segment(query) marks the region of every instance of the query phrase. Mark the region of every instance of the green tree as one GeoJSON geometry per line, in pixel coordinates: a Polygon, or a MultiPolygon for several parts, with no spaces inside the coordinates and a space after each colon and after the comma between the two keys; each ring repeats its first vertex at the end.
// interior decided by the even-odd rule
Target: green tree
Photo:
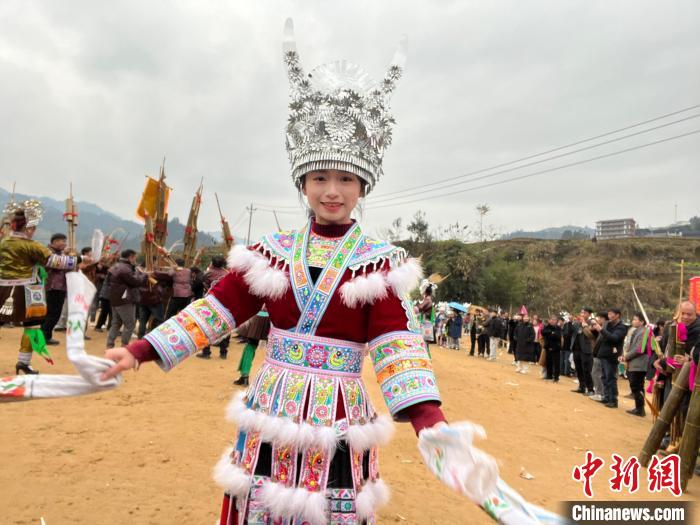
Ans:
{"type": "Polygon", "coordinates": [[[519,265],[515,262],[511,262],[503,260],[497,260],[488,267],[488,271],[484,272],[481,278],[482,282],[483,296],[483,301],[490,305],[499,305],[506,308],[511,304],[517,304],[522,301],[526,290],[526,284],[523,278],[519,265]]]}
{"type": "Polygon", "coordinates": [[[415,214],[412,220],[407,227],[408,232],[411,234],[411,241],[419,243],[426,243],[432,241],[432,236],[430,233],[429,225],[425,213],[419,209],[415,214]]]}

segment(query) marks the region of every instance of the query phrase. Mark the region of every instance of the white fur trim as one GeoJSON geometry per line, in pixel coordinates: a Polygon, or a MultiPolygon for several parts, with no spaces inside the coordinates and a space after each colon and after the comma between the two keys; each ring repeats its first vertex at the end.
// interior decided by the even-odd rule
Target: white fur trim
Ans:
{"type": "Polygon", "coordinates": [[[264,259],[264,256],[258,252],[253,251],[242,245],[235,245],[230,250],[227,257],[227,264],[229,269],[241,272],[246,271],[254,264],[256,260],[264,259]]]}
{"type": "Polygon", "coordinates": [[[260,492],[260,500],[270,512],[273,518],[290,517],[297,516],[307,521],[312,525],[324,525],[328,523],[328,502],[321,492],[311,492],[302,488],[287,487],[279,483],[273,482],[263,483],[260,492]]]}
{"type": "Polygon", "coordinates": [[[359,522],[370,517],[374,514],[375,510],[384,505],[389,501],[390,495],[389,489],[382,479],[376,479],[376,480],[366,483],[360,492],[357,494],[355,503],[358,523],[359,522]]]}
{"type": "Polygon", "coordinates": [[[340,289],[341,297],[344,304],[350,308],[354,308],[366,304],[372,304],[376,301],[387,297],[387,284],[381,272],[371,272],[366,275],[360,275],[346,282],[340,289]]]}
{"type": "Polygon", "coordinates": [[[348,443],[353,449],[364,451],[377,446],[387,444],[393,436],[395,428],[391,418],[385,415],[379,415],[376,419],[369,423],[362,425],[349,425],[345,438],[348,443]]]}
{"type": "Polygon", "coordinates": [[[246,495],[251,485],[251,476],[238,466],[232,463],[231,455],[234,448],[228,448],[221,457],[214,468],[213,473],[213,478],[218,485],[228,493],[234,496],[239,497],[246,495]]]}
{"type": "Polygon", "coordinates": [[[262,261],[256,261],[254,265],[247,271],[244,278],[250,289],[253,294],[260,297],[272,300],[280,299],[286,292],[289,286],[288,274],[284,271],[269,266],[269,262],[265,259],[262,261]]]}
{"type": "Polygon", "coordinates": [[[272,300],[277,300],[285,294],[289,286],[288,272],[270,266],[270,261],[261,253],[247,248],[243,246],[237,245],[230,250],[228,257],[228,265],[229,269],[245,273],[244,278],[252,293],[256,296],[272,300]]]}
{"type": "Polygon", "coordinates": [[[244,401],[245,393],[235,394],[227,408],[227,420],[236,423],[241,431],[248,432],[253,431],[260,432],[261,441],[283,445],[290,445],[302,450],[313,447],[317,447],[326,450],[335,450],[339,439],[338,435],[333,427],[316,427],[305,422],[297,423],[286,417],[279,417],[257,412],[247,407],[244,401]]]}
{"type": "Polygon", "coordinates": [[[410,258],[388,272],[386,280],[392,288],[397,296],[401,297],[408,293],[417,287],[423,274],[422,266],[419,259],[414,258],[410,258]]]}

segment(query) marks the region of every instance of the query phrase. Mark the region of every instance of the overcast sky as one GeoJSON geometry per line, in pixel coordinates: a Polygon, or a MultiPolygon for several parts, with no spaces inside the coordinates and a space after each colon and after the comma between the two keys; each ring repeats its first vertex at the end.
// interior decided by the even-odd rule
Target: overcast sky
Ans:
{"type": "MultiPolygon", "coordinates": [[[[205,194],[199,229],[219,230],[213,191],[217,191],[229,221],[234,224],[250,202],[288,207],[298,205],[283,144],[288,87],[281,59],[282,30],[286,16],[294,17],[298,48],[306,71],[324,62],[344,58],[362,65],[374,78],[381,79],[402,34],[408,35],[408,65],[392,99],[397,124],[393,144],[385,156],[385,175],[366,204],[363,222],[374,233],[398,216],[407,221],[419,208],[425,211],[432,226],[456,222],[477,224],[476,204],[487,203],[492,209],[485,221],[501,232],[568,224],[593,225],[596,220],[631,216],[644,226],[671,223],[677,203],[679,220],[700,214],[698,183],[700,172],[700,134],[517,181],[459,193],[455,192],[620,150],[700,129],[699,117],[598,148],[480,180],[488,171],[441,189],[400,199],[402,194],[382,195],[477,171],[700,104],[700,3],[695,0],[555,1],[327,1],[282,2],[122,1],[118,2],[3,0],[0,4],[0,184],[7,190],[17,180],[17,191],[63,198],[71,180],[77,197],[131,219],[147,174],[156,175],[163,155],[172,194],[170,213],[184,220],[199,179],[204,176],[205,194]],[[424,201],[396,205],[419,197],[424,201]]],[[[258,210],[252,219],[254,237],[275,227],[273,214],[258,210]]],[[[287,208],[278,216],[283,228],[300,226],[304,216],[287,208]]],[[[700,114],[698,108],[625,132],[630,133],[700,114]]],[[[233,233],[245,237],[247,222],[241,220],[233,233]]],[[[578,147],[623,135],[617,134],[578,147]]]]}

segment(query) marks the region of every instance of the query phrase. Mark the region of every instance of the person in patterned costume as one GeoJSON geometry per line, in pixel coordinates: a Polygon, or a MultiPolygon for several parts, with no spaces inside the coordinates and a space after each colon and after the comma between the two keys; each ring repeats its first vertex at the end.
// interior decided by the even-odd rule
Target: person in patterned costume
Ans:
{"type": "Polygon", "coordinates": [[[37,227],[43,216],[43,208],[38,200],[30,200],[23,202],[12,202],[3,211],[9,216],[11,233],[0,241],[0,325],[7,323],[21,324],[24,328],[15,369],[17,374],[39,374],[31,365],[33,353],[39,354],[51,364],[53,364],[43,333],[39,328],[46,315],[46,298],[44,285],[46,278],[46,268],[61,270],[75,270],[79,262],[78,257],[52,253],[46,246],[32,239],[37,227]]]}
{"type": "Polygon", "coordinates": [[[418,260],[409,257],[404,249],[369,237],[351,216],[359,200],[372,190],[382,173],[382,154],[391,141],[390,95],[402,71],[405,56],[400,46],[384,79],[375,84],[361,68],[343,61],[320,66],[305,76],[300,64],[289,19],[285,33],[284,56],[291,87],[290,115],[287,130],[287,145],[294,184],[304,196],[312,218],[298,230],[268,234],[252,246],[234,246],[228,257],[228,274],[213,285],[208,294],[128,347],[107,350],[106,356],[117,363],[102,377],[106,379],[146,361],[154,361],[167,372],[197,351],[220,340],[266,306],[271,323],[264,363],[246,391],[235,395],[226,412],[239,429],[234,446],[224,452],[214,470],[214,478],[225,492],[219,525],[373,524],[376,509],[388,500],[388,488],[379,475],[378,448],[391,438],[394,421],[410,422],[418,435],[419,446],[428,466],[438,477],[482,506],[489,499],[493,516],[504,502],[495,496],[498,473],[495,460],[471,446],[471,439],[484,431],[468,424],[448,425],[442,412],[440,394],[430,358],[408,294],[418,285],[423,274],[418,260]],[[361,376],[365,356],[369,355],[390,416],[379,414],[372,405],[361,376]]]}

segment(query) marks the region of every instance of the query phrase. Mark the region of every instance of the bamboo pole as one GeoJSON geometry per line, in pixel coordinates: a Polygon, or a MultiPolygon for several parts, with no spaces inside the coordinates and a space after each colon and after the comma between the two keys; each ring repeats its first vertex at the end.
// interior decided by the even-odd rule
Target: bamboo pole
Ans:
{"type": "Polygon", "coordinates": [[[198,234],[197,223],[198,215],[200,210],[203,185],[203,178],[195,195],[193,198],[185,230],[183,241],[183,257],[185,261],[185,266],[188,267],[192,266],[196,257],[197,232],[198,234]]]}
{"type": "Polygon", "coordinates": [[[66,210],[64,214],[64,220],[66,220],[68,228],[68,247],[70,255],[77,255],[76,237],[75,232],[78,225],[78,218],[77,207],[74,202],[72,190],[72,183],[70,183],[69,196],[66,200],[66,210]]]}
{"type": "Polygon", "coordinates": [[[681,464],[680,469],[681,487],[684,492],[691,477],[692,479],[697,460],[700,431],[700,373],[695,376],[694,386],[678,452],[680,457],[681,464]]]}
{"type": "Polygon", "coordinates": [[[222,228],[223,241],[227,249],[230,250],[233,245],[233,239],[228,222],[223,215],[217,193],[215,193],[216,202],[220,217],[222,228]]]}
{"type": "MultiPolygon", "coordinates": [[[[156,202],[156,214],[154,218],[154,239],[156,244],[162,246],[166,246],[167,236],[167,223],[168,219],[167,208],[168,193],[169,189],[165,182],[165,173],[164,169],[165,157],[160,169],[158,184],[158,196],[156,202]]],[[[158,266],[162,266],[163,260],[159,250],[158,253],[158,266]]]]}
{"type": "Polygon", "coordinates": [[[683,397],[688,390],[688,385],[690,369],[690,363],[686,362],[677,374],[673,383],[671,391],[643,446],[639,456],[640,463],[643,467],[647,467],[653,455],[657,452],[662,441],[680,407],[683,397]]]}

